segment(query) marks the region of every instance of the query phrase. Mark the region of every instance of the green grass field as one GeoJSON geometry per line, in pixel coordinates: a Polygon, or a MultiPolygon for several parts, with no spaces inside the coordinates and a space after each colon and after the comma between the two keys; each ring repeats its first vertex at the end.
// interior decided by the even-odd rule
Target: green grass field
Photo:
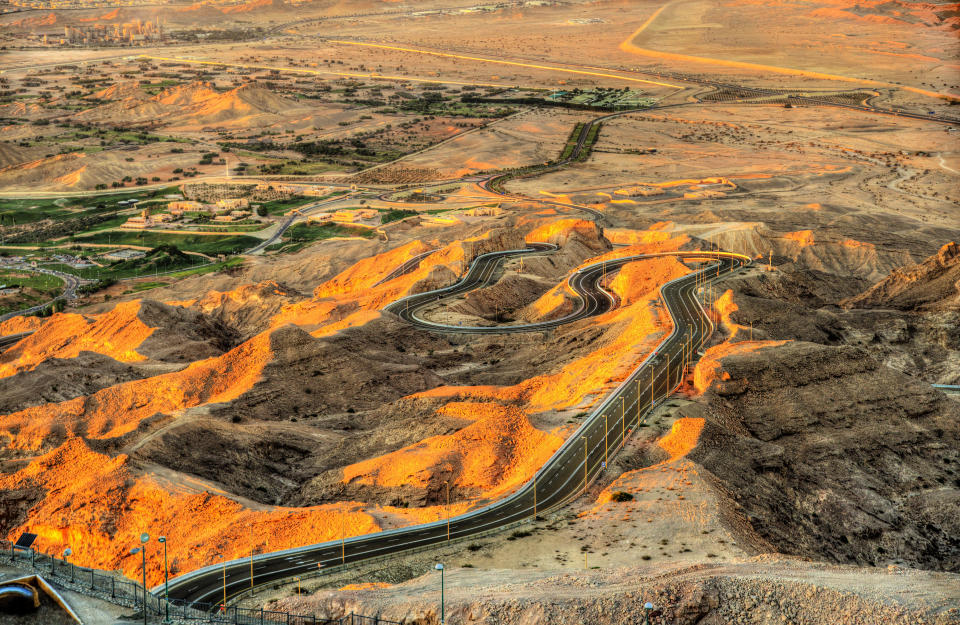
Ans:
{"type": "Polygon", "coordinates": [[[409,217],[417,215],[417,211],[398,209],[392,209],[394,210],[381,211],[381,223],[385,224],[403,219],[409,217]]]}
{"type": "Polygon", "coordinates": [[[0,298],[0,314],[28,308],[49,300],[59,295],[63,287],[63,281],[57,277],[44,274],[26,272],[10,269],[2,269],[0,273],[0,284],[9,287],[19,287],[23,289],[20,293],[0,298]]]}
{"type": "Polygon", "coordinates": [[[163,189],[113,194],[100,194],[85,196],[43,199],[0,199],[0,225],[10,225],[32,223],[46,219],[68,218],[81,215],[87,212],[102,212],[116,210],[120,201],[131,199],[145,200],[162,198],[163,195],[180,192],[178,187],[168,187],[163,189]]]}
{"type": "Polygon", "coordinates": [[[318,200],[319,198],[296,197],[286,200],[277,200],[261,204],[260,209],[265,209],[268,215],[282,215],[288,211],[318,200]]]}
{"type": "Polygon", "coordinates": [[[193,235],[170,233],[119,231],[114,230],[96,232],[91,235],[70,237],[70,241],[85,243],[132,245],[153,248],[163,245],[172,245],[182,250],[193,251],[211,255],[222,254],[235,254],[240,253],[258,244],[260,240],[254,237],[242,235],[227,235],[223,236],[209,235],[193,235]]]}
{"type": "Polygon", "coordinates": [[[202,266],[197,268],[171,274],[171,276],[178,279],[195,275],[203,275],[216,272],[222,270],[240,266],[245,262],[245,258],[235,257],[222,262],[202,266]]]}
{"type": "Polygon", "coordinates": [[[314,224],[298,223],[287,230],[283,238],[292,242],[309,242],[337,237],[354,237],[371,238],[377,235],[372,229],[352,227],[336,224],[314,224]]]}

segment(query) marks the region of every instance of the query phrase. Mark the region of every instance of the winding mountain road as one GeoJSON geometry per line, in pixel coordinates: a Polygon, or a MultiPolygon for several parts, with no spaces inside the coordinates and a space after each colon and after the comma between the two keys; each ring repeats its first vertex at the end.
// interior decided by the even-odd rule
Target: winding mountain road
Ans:
{"type": "MultiPolygon", "coordinates": [[[[677,252],[683,260],[710,263],[661,287],[661,297],[675,325],[671,333],[587,418],[531,480],[509,496],[484,507],[446,520],[285,550],[205,567],[170,580],[170,599],[206,610],[221,601],[225,591],[229,600],[255,586],[290,577],[316,572],[319,566],[327,569],[445,542],[512,525],[560,507],[583,492],[604,469],[608,460],[651,409],[671,394],[684,377],[682,373],[713,330],[712,323],[696,297],[697,288],[735,272],[751,261],[744,255],[720,252],[677,252]]],[[[415,296],[431,300],[483,282],[505,256],[518,253],[543,253],[548,249],[536,248],[484,255],[475,259],[466,277],[453,286],[415,296]]],[[[583,295],[600,293],[596,271],[588,272],[595,264],[576,272],[583,276],[583,295]]],[[[483,331],[516,332],[518,326],[483,329],[483,331]]],[[[625,263],[642,257],[619,259],[625,263]]],[[[394,311],[403,300],[388,307],[394,311]]],[[[430,327],[436,332],[447,329],[430,327]]],[[[162,585],[152,592],[162,592],[162,585]]]]}

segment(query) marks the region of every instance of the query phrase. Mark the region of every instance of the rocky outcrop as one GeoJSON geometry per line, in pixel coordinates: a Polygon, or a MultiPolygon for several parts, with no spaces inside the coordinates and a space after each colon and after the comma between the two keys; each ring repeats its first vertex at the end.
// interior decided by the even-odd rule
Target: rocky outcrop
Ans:
{"type": "Polygon", "coordinates": [[[864,349],[793,342],[771,349],[739,350],[719,360],[722,371],[714,376],[702,399],[707,405],[707,421],[698,447],[688,456],[709,470],[723,489],[731,494],[755,532],[783,552],[863,565],[907,564],[916,567],[960,571],[960,518],[954,513],[960,505],[960,406],[920,381],[878,364],[864,349]]]}
{"type": "Polygon", "coordinates": [[[256,283],[243,285],[230,291],[210,291],[202,299],[168,303],[196,310],[226,327],[233,329],[242,336],[248,337],[268,328],[272,317],[285,307],[300,299],[301,295],[288,287],[273,280],[268,280],[256,283]]]}
{"type": "Polygon", "coordinates": [[[960,245],[954,242],[950,242],[941,247],[937,254],[914,266],[895,270],[887,277],[865,292],[845,300],[844,305],[848,308],[891,308],[908,311],[925,310],[960,310],[960,245]]]}

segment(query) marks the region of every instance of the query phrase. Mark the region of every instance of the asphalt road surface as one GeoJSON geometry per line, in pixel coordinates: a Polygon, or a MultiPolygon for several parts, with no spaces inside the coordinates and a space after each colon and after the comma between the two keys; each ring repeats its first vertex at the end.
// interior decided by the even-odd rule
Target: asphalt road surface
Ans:
{"type": "Polygon", "coordinates": [[[0,323],[16,316],[33,314],[61,299],[71,300],[76,299],[76,291],[80,284],[80,280],[77,276],[49,269],[31,267],[24,265],[14,265],[13,268],[20,270],[46,274],[56,276],[64,281],[64,292],[60,295],[47,302],[25,309],[10,312],[0,316],[0,323]]]}
{"type": "Polygon", "coordinates": [[[335,197],[304,205],[296,209],[296,212],[290,215],[283,221],[272,235],[255,246],[242,253],[247,254],[255,254],[260,252],[269,246],[279,241],[287,229],[292,226],[297,219],[302,217],[313,211],[326,205],[340,201],[350,197],[353,193],[347,193],[335,197]]]}
{"type": "Polygon", "coordinates": [[[387,306],[384,310],[396,314],[402,319],[419,328],[436,332],[466,334],[496,334],[544,331],[582,319],[605,313],[617,304],[617,297],[600,286],[599,282],[608,273],[612,273],[627,263],[663,255],[662,254],[636,255],[598,262],[582,268],[570,275],[567,282],[571,290],[579,296],[580,302],[578,309],[568,315],[552,320],[525,324],[480,326],[468,326],[445,324],[424,319],[420,313],[444,300],[487,285],[493,282],[501,262],[508,258],[529,254],[539,254],[555,250],[556,246],[544,243],[534,243],[524,250],[514,250],[488,253],[479,257],[473,262],[467,275],[450,287],[405,297],[387,306]]]}
{"type": "MultiPolygon", "coordinates": [[[[318,565],[326,568],[353,563],[414,548],[434,545],[527,520],[561,506],[584,492],[585,487],[603,471],[605,464],[654,405],[665,400],[682,380],[684,370],[712,330],[712,325],[696,297],[696,291],[702,284],[720,279],[748,263],[749,258],[734,254],[710,252],[679,253],[686,260],[704,259],[708,265],[662,286],[661,296],[674,321],[674,330],[591,415],[529,482],[512,494],[486,507],[446,520],[255,556],[252,563],[249,558],[209,566],[170,580],[170,599],[205,609],[222,601],[225,586],[228,599],[257,585],[318,571],[318,565]]],[[[158,594],[163,590],[161,585],[153,590],[158,594]]]]}
{"type": "Polygon", "coordinates": [[[401,265],[396,268],[386,276],[376,283],[374,286],[378,286],[403,275],[410,273],[418,268],[422,259],[437,251],[432,249],[415,256],[411,258],[401,265]]]}

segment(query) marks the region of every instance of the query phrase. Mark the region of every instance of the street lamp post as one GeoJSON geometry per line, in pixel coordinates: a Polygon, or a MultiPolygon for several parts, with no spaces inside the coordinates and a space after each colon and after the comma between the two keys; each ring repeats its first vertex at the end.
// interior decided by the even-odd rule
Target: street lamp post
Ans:
{"type": "Polygon", "coordinates": [[[254,548],[253,537],[252,522],[249,526],[250,530],[250,580],[251,596],[253,595],[254,587],[254,548]]]}
{"type": "Polygon", "coordinates": [[[222,564],[223,568],[223,595],[222,612],[226,612],[227,603],[226,586],[226,561],[225,557],[221,554],[216,554],[215,559],[219,559],[223,560],[222,564]]]}
{"type": "Polygon", "coordinates": [[[604,466],[605,468],[608,461],[608,435],[609,431],[608,426],[608,414],[604,413],[604,421],[605,425],[604,436],[605,447],[604,454],[604,466]]]}
{"type": "Polygon", "coordinates": [[[645,602],[643,607],[644,609],[644,625],[649,625],[649,619],[650,613],[655,606],[650,602],[645,602]]]}
{"type": "MultiPolygon", "coordinates": [[[[620,448],[627,444],[627,402],[621,395],[620,400],[620,448]]],[[[640,410],[640,391],[637,389],[637,410],[640,410]]]]}
{"type": "MultiPolygon", "coordinates": [[[[69,557],[72,553],[72,550],[68,547],[63,550],[63,558],[66,563],[69,557]]],[[[72,562],[70,563],[71,569],[71,582],[75,581],[74,580],[74,574],[75,570],[72,562]]]]}
{"type": "Polygon", "coordinates": [[[165,610],[165,616],[164,623],[170,623],[169,610],[168,576],[167,553],[167,539],[163,536],[159,536],[158,541],[163,545],[164,561],[164,571],[165,581],[164,588],[165,610]]]}
{"type": "Polygon", "coordinates": [[[441,575],[441,619],[440,621],[441,625],[445,625],[445,607],[444,584],[444,566],[442,563],[438,563],[435,565],[435,569],[440,571],[441,575]]]}
{"type": "Polygon", "coordinates": [[[534,514],[534,518],[536,521],[537,511],[537,472],[535,471],[533,478],[533,492],[534,514]]]}
{"type": "Polygon", "coordinates": [[[586,436],[581,436],[581,438],[584,442],[584,495],[587,491],[587,482],[588,460],[588,455],[587,440],[586,436]]]}
{"type": "Polygon", "coordinates": [[[146,545],[150,538],[148,533],[142,533],[140,536],[141,547],[135,547],[129,552],[133,555],[140,553],[142,557],[142,572],[143,594],[143,615],[144,625],[148,625],[147,605],[146,592],[147,594],[146,579],[146,566],[145,555],[146,545]]]}

